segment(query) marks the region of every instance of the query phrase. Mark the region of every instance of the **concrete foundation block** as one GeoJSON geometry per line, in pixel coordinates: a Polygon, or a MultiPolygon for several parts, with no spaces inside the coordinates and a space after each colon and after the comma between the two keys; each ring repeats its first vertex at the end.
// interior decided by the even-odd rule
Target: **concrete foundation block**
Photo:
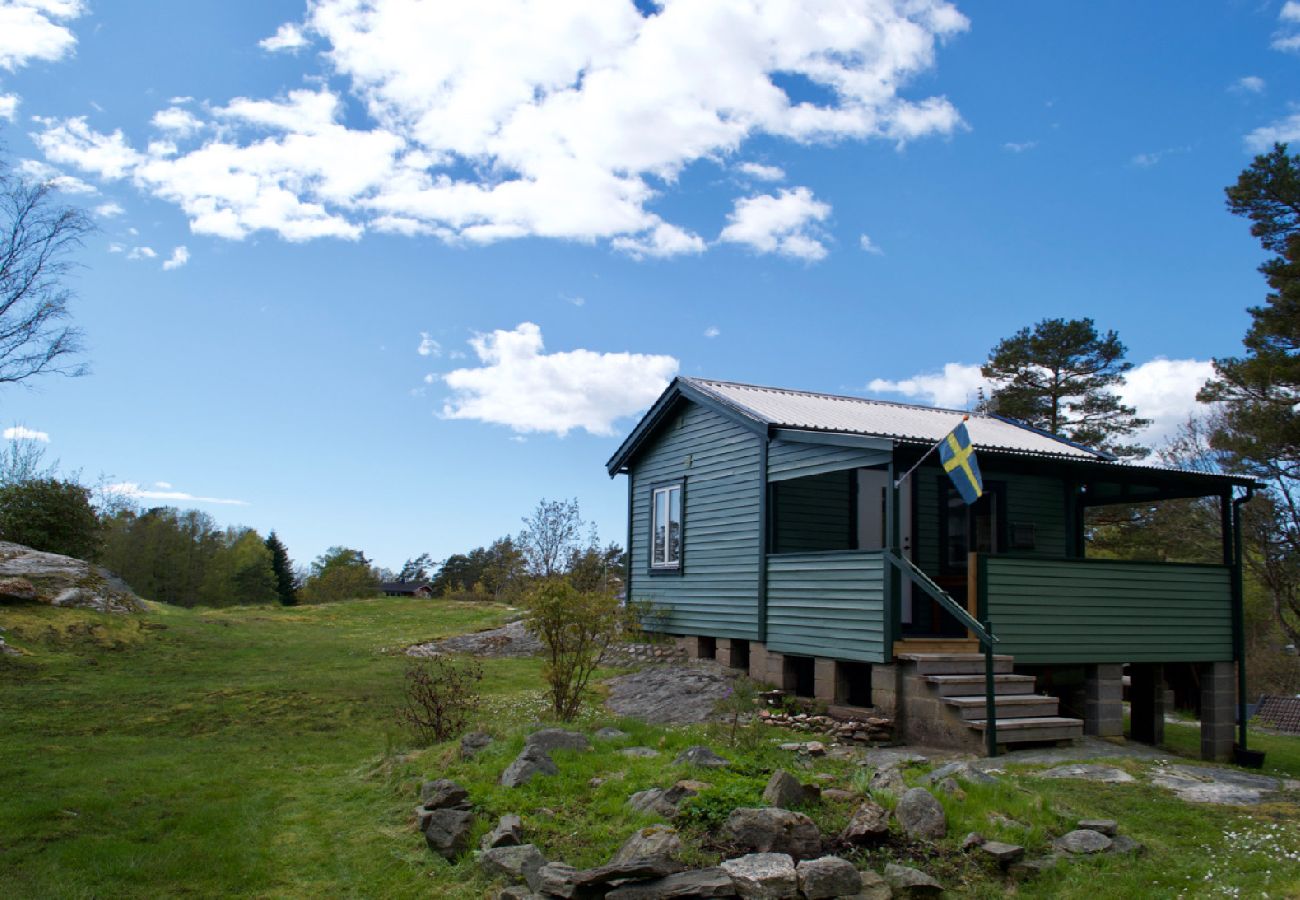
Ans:
{"type": "Polygon", "coordinates": [[[1231,759],[1234,740],[1234,731],[1236,692],[1234,664],[1230,662],[1215,662],[1202,664],[1199,671],[1201,684],[1201,755],[1204,760],[1223,761],[1231,759]]]}
{"type": "Polygon", "coordinates": [[[837,674],[835,660],[823,658],[815,658],[814,663],[814,698],[827,703],[833,703],[837,701],[837,674]]]}
{"type": "Polygon", "coordinates": [[[716,638],[715,657],[716,661],[723,666],[728,668],[732,667],[732,644],[731,639],[723,638],[716,638]]]}
{"type": "Polygon", "coordinates": [[[1085,670],[1084,703],[1084,730],[1086,734],[1098,736],[1123,736],[1122,707],[1122,666],[1117,664],[1088,665],[1085,670]]]}
{"type": "Polygon", "coordinates": [[[701,644],[701,638],[698,636],[691,635],[683,638],[684,642],[684,648],[688,659],[696,659],[700,658],[701,644]]]}
{"type": "Polygon", "coordinates": [[[779,682],[773,682],[768,679],[767,657],[768,653],[764,644],[757,641],[750,641],[748,676],[754,681],[773,686],[779,686],[779,682]]]}

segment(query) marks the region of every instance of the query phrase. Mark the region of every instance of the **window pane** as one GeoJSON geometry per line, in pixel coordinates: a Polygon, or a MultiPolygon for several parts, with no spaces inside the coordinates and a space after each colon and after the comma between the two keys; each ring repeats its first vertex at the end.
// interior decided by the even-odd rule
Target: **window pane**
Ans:
{"type": "Polygon", "coordinates": [[[662,564],[666,561],[667,541],[668,503],[667,491],[657,490],[654,494],[653,529],[653,547],[652,564],[662,564]]]}
{"type": "Polygon", "coordinates": [[[674,564],[680,562],[681,556],[682,525],[681,508],[681,487],[675,487],[666,492],[669,499],[668,521],[669,525],[669,537],[667,547],[668,553],[666,561],[674,564]]]}

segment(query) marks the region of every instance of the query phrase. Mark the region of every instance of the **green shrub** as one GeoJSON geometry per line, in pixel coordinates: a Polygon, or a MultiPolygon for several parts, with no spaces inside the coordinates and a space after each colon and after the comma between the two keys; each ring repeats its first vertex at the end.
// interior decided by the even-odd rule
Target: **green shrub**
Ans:
{"type": "Polygon", "coordinates": [[[483,676],[482,666],[472,658],[456,659],[445,655],[412,662],[406,672],[406,704],[398,713],[399,721],[412,729],[423,743],[442,742],[463,732],[470,718],[477,710],[480,698],[478,684],[483,676]]]}
{"type": "Polygon", "coordinates": [[[586,687],[605,650],[619,632],[619,603],[613,595],[594,591],[580,591],[564,578],[551,578],[540,582],[527,594],[526,605],[529,610],[528,629],[542,641],[546,654],[544,674],[554,715],[562,721],[571,721],[578,714],[586,687]]]}
{"type": "Polygon", "coordinates": [[[39,550],[85,559],[93,557],[98,547],[99,531],[98,519],[90,502],[90,490],[74,482],[47,478],[9,484],[0,488],[0,538],[39,550]]]}

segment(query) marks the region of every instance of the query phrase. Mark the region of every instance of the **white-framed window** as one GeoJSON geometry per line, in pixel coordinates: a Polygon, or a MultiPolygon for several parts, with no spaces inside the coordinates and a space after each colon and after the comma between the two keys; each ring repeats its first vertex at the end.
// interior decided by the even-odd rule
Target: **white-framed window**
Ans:
{"type": "Polygon", "coordinates": [[[655,487],[652,491],[651,520],[651,567],[655,569],[680,569],[682,562],[682,504],[683,488],[681,483],[655,487]]]}

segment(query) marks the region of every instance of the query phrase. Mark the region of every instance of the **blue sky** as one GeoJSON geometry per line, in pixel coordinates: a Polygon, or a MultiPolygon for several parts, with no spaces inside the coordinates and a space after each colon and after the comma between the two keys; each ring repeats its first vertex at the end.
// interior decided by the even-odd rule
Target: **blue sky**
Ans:
{"type": "Polygon", "coordinates": [[[1259,247],[1223,206],[1222,188],[1271,140],[1300,141],[1300,2],[1222,2],[1171,10],[1162,4],[927,3],[712,2],[420,3],[411,0],[324,0],[247,4],[0,0],[0,127],[12,164],[33,178],[56,179],[69,201],[95,211],[100,229],[81,253],[74,316],[89,338],[90,377],[42,381],[0,394],[2,421],[42,434],[64,468],[135,487],[141,503],[202,507],[222,522],[277,529],[300,562],[337,543],[358,547],[386,566],[427,550],[438,558],[514,531],[539,498],[576,497],[606,539],[624,540],[626,486],[606,478],[602,463],[673,373],[961,405],[979,385],[974,367],[998,339],[1045,316],[1090,316],[1119,332],[1137,366],[1125,395],[1164,430],[1184,415],[1212,357],[1236,353],[1250,306],[1264,299],[1259,247]]]}

